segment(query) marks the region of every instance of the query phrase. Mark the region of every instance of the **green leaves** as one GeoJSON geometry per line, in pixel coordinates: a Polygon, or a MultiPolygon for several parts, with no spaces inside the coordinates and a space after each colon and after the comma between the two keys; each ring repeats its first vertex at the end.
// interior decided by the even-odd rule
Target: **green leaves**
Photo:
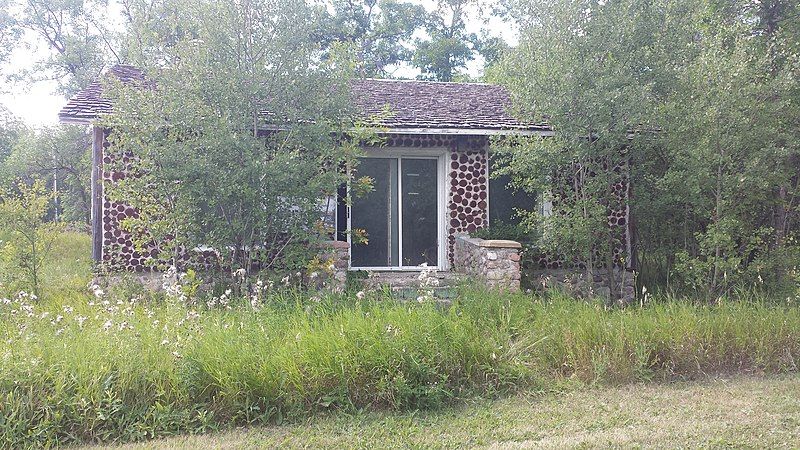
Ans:
{"type": "Polygon", "coordinates": [[[330,2],[333,11],[329,14],[323,14],[321,28],[321,42],[326,46],[338,43],[349,47],[355,57],[356,74],[368,77],[385,77],[389,75],[391,68],[401,62],[410,60],[413,54],[412,36],[423,24],[426,14],[425,9],[420,5],[409,2],[390,0],[373,0],[351,1],[337,0],[330,2]]]}
{"type": "Polygon", "coordinates": [[[540,141],[504,146],[516,184],[542,190],[549,184],[567,200],[556,207],[554,216],[563,216],[562,230],[578,230],[572,240],[557,233],[553,237],[584,246],[603,224],[588,225],[588,209],[572,208],[590,198],[603,203],[607,193],[607,168],[629,157],[628,171],[634,194],[629,205],[636,220],[639,257],[688,281],[684,285],[715,297],[737,284],[752,283],[757,274],[749,267],[784,266],[772,274],[777,283],[798,260],[766,263],[765,259],[793,253],[782,249],[796,233],[800,128],[798,124],[798,29],[791,19],[798,11],[793,2],[733,2],[722,6],[716,2],[667,1],[637,2],[625,0],[607,2],[564,0],[553,2],[522,0],[510,3],[512,13],[523,25],[520,46],[501,63],[498,78],[512,89],[518,116],[535,122],[547,121],[556,133],[550,144],[540,141]],[[552,173],[566,173],[561,182],[575,178],[582,166],[603,162],[581,188],[547,180],[552,173]]]}
{"type": "Polygon", "coordinates": [[[422,71],[421,78],[438,81],[458,81],[466,77],[459,71],[464,69],[469,61],[474,59],[477,47],[478,37],[466,31],[466,22],[472,8],[479,8],[479,2],[475,0],[438,0],[436,10],[426,16],[424,26],[428,37],[416,39],[415,43],[416,47],[411,64],[422,71]]]}
{"type": "Polygon", "coordinates": [[[111,130],[109,151],[115,158],[108,169],[121,174],[106,190],[113,199],[132,206],[139,214],[126,220],[124,227],[137,233],[140,252],[155,246],[163,264],[176,265],[196,247],[213,248],[218,254],[218,262],[228,271],[303,267],[303,260],[292,255],[311,255],[313,241],[328,238],[314,234],[321,216],[318,200],[330,196],[348,178],[344,168],[353,163],[357,149],[344,134],[353,127],[349,107],[348,62],[334,57],[323,59],[314,34],[316,23],[309,4],[277,0],[240,4],[234,1],[201,3],[193,14],[191,37],[179,39],[166,46],[152,45],[166,65],[147,64],[147,86],[108,86],[116,102],[115,114],[106,121],[111,130]]]}
{"type": "Polygon", "coordinates": [[[54,195],[47,192],[43,182],[37,180],[31,186],[19,180],[14,188],[3,193],[0,199],[0,225],[4,231],[6,242],[2,243],[0,250],[3,266],[2,284],[17,289],[30,289],[35,296],[40,296],[42,267],[50,252],[59,230],[59,225],[46,221],[49,208],[54,195]]]}

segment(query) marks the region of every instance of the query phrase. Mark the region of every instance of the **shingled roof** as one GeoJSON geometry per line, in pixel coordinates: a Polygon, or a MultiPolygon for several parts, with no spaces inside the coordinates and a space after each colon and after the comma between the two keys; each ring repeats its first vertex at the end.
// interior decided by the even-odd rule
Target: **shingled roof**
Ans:
{"type": "Polygon", "coordinates": [[[353,81],[353,101],[365,118],[377,115],[388,105],[392,115],[381,120],[381,125],[390,128],[438,128],[490,130],[524,130],[544,128],[522,123],[510,115],[508,111],[511,102],[509,92],[502,86],[479,83],[459,83],[401,80],[364,79],[353,81]]]}
{"type": "MultiPolygon", "coordinates": [[[[107,114],[112,112],[112,105],[110,100],[102,96],[102,85],[100,80],[96,80],[87,87],[75,95],[68,101],[67,105],[62,108],[58,114],[60,121],[70,123],[88,123],[99,117],[102,114],[107,114]]],[[[145,78],[143,72],[136,67],[128,65],[115,65],[106,72],[104,76],[114,76],[118,79],[127,84],[139,82],[144,82],[145,78]]]]}
{"type": "MultiPolygon", "coordinates": [[[[352,82],[353,102],[363,118],[381,116],[380,125],[394,131],[423,130],[449,130],[480,133],[495,133],[546,130],[547,126],[522,123],[509,114],[510,96],[507,90],[501,86],[481,83],[463,83],[370,79],[359,79],[352,82]],[[388,107],[390,116],[381,115],[388,107]]],[[[60,112],[59,117],[62,122],[89,123],[101,115],[112,112],[112,102],[102,96],[102,84],[96,81],[72,98],[60,112]]],[[[140,69],[128,65],[115,65],[106,72],[106,76],[112,75],[126,83],[142,82],[146,79],[140,69]]]]}

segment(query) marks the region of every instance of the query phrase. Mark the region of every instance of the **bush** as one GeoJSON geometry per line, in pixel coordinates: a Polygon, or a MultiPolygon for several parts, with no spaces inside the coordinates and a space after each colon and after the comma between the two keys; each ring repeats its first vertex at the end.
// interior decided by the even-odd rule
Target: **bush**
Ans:
{"type": "Polygon", "coordinates": [[[362,300],[348,294],[314,297],[292,292],[271,291],[259,309],[243,298],[222,305],[187,307],[165,298],[134,300],[116,298],[96,288],[96,299],[71,292],[42,303],[23,293],[1,303],[0,314],[3,365],[0,369],[0,447],[61,445],[74,442],[133,441],[181,432],[202,432],[232,425],[246,425],[297,418],[322,410],[352,410],[363,407],[402,409],[435,408],[456,399],[476,395],[492,396],[517,390],[562,388],[565,383],[622,383],[655,379],[689,378],[727,372],[794,372],[800,349],[800,310],[795,305],[748,302],[698,306],[682,300],[622,310],[607,310],[596,304],[559,297],[544,299],[465,290],[447,311],[428,303],[398,303],[371,292],[362,300]]]}
{"type": "Polygon", "coordinates": [[[50,202],[54,197],[47,192],[43,182],[35,181],[31,186],[19,180],[16,188],[4,193],[0,199],[0,224],[7,236],[0,249],[3,265],[3,281],[8,285],[33,291],[34,295],[39,295],[42,282],[42,268],[58,236],[59,225],[45,221],[50,202]]]}

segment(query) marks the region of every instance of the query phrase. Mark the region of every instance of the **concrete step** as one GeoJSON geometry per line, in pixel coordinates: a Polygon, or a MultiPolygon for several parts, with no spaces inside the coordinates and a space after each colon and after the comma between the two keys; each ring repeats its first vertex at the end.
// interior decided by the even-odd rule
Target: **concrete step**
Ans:
{"type": "MultiPolygon", "coordinates": [[[[400,289],[415,289],[420,287],[425,282],[420,278],[422,271],[373,271],[363,281],[365,287],[377,289],[387,287],[393,290],[400,289]]],[[[461,275],[453,272],[444,271],[438,272],[428,272],[426,276],[428,279],[428,286],[435,288],[451,288],[457,285],[461,280],[461,275]],[[437,286],[430,286],[430,279],[436,279],[437,286]]]]}

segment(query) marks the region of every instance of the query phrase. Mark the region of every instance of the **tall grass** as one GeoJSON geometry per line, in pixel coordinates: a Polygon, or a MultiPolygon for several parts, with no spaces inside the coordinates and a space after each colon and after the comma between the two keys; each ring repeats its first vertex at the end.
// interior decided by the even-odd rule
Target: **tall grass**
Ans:
{"type": "Polygon", "coordinates": [[[0,396],[0,446],[11,447],[66,444],[79,441],[128,441],[181,432],[202,432],[232,424],[251,424],[295,418],[320,410],[364,408],[432,408],[464,395],[491,395],[521,389],[546,389],[573,383],[619,383],[655,379],[688,378],[723,372],[795,372],[800,351],[800,310],[796,306],[746,302],[704,306],[675,301],[622,310],[605,310],[600,305],[559,297],[544,299],[466,289],[452,307],[445,310],[432,304],[398,303],[374,293],[361,302],[348,294],[319,298],[290,293],[274,293],[258,311],[244,303],[229,310],[196,310],[155,297],[137,300],[106,294],[96,298],[71,291],[41,302],[19,297],[0,307],[0,396]]]}

